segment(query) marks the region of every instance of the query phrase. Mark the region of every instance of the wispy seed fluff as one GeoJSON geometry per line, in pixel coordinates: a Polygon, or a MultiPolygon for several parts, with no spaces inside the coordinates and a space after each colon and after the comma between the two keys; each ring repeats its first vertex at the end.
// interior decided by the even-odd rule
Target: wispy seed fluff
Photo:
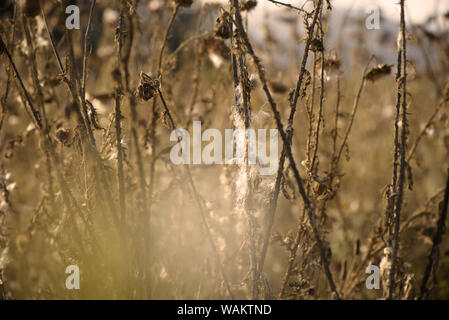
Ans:
{"type": "Polygon", "coordinates": [[[388,296],[388,291],[390,280],[390,274],[392,267],[392,249],[391,247],[387,247],[385,248],[384,249],[384,255],[380,263],[380,271],[384,296],[388,296]]]}

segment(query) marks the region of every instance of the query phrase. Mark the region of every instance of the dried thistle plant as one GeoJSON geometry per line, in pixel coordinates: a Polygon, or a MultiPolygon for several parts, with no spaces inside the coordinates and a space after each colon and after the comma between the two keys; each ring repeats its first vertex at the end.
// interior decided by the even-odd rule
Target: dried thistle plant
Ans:
{"type": "Polygon", "coordinates": [[[138,87],[137,88],[136,92],[137,96],[145,101],[147,101],[151,99],[156,95],[159,88],[160,88],[160,84],[159,80],[155,79],[152,77],[142,72],[140,74],[140,82],[138,87]]]}
{"type": "MultiPolygon", "coordinates": [[[[449,250],[445,232],[449,192],[445,168],[449,147],[447,56],[449,45],[444,28],[435,32],[429,25],[406,24],[405,1],[400,1],[396,83],[378,80],[392,74],[393,64],[372,65],[374,52],[360,15],[355,35],[348,34],[350,19],[344,14],[342,28],[333,33],[333,17],[342,14],[339,4],[325,0],[292,2],[271,0],[264,2],[251,0],[222,2],[182,1],[91,1],[89,8],[80,5],[82,30],[69,30],[65,28],[63,7],[58,1],[0,1],[0,223],[0,299],[333,299],[444,299],[449,297],[448,262],[443,253],[449,250]],[[252,129],[276,129],[279,135],[277,172],[266,177],[258,172],[264,161],[202,164],[203,152],[211,151],[211,146],[230,128],[248,132],[252,129]],[[68,264],[79,265],[83,279],[82,290],[66,290],[61,279],[68,264]],[[372,264],[380,267],[381,290],[367,290],[365,269],[372,264]],[[192,164],[172,163],[173,147],[185,144],[192,164]],[[259,38],[253,24],[257,21],[264,36],[259,38]],[[201,121],[202,132],[198,133],[195,121],[201,121]],[[192,153],[201,146],[200,158],[192,153]],[[387,184],[382,197],[380,186],[387,184]]],[[[379,43],[384,49],[394,45],[393,35],[383,34],[379,43]]],[[[244,159],[249,161],[249,136],[243,136],[244,159]]],[[[257,141],[257,150],[269,152],[267,141],[257,141]]],[[[394,57],[385,49],[381,59],[392,62],[394,57]]]]}

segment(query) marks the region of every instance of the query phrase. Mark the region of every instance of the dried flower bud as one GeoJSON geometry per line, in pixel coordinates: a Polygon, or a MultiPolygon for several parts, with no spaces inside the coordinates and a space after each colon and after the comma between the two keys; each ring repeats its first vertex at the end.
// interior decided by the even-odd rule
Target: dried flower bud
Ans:
{"type": "Polygon", "coordinates": [[[67,143],[70,136],[70,131],[61,127],[55,132],[55,136],[57,140],[63,144],[65,144],[67,143]]]}
{"type": "Polygon", "coordinates": [[[229,17],[223,12],[217,17],[216,22],[214,28],[214,35],[221,38],[226,39],[230,38],[232,33],[230,21],[229,17]]]}
{"type": "Polygon", "coordinates": [[[222,40],[211,37],[204,39],[202,45],[202,51],[210,54],[213,53],[227,60],[230,59],[231,53],[231,51],[224,41],[222,40]]]}
{"type": "Polygon", "coordinates": [[[321,52],[325,49],[323,47],[322,41],[316,38],[312,40],[310,46],[310,50],[314,52],[321,52]]]}
{"type": "Polygon", "coordinates": [[[40,14],[40,5],[39,1],[35,0],[24,0],[23,2],[22,0],[21,8],[24,15],[28,17],[34,17],[40,14]]]}
{"type": "MultiPolygon", "coordinates": [[[[329,72],[336,71],[337,71],[340,69],[341,65],[341,58],[337,56],[333,55],[331,56],[329,56],[325,57],[324,64],[325,69],[329,72]]],[[[321,60],[318,61],[321,63],[321,60]]]]}
{"type": "Polygon", "coordinates": [[[193,1],[194,0],[174,0],[177,6],[178,5],[182,7],[190,7],[192,5],[193,1]]]}
{"type": "Polygon", "coordinates": [[[270,88],[274,93],[283,94],[287,92],[289,88],[284,84],[282,82],[274,81],[268,81],[268,84],[270,88]]]}
{"type": "Polygon", "coordinates": [[[147,101],[152,98],[155,94],[155,91],[151,85],[147,83],[143,83],[138,86],[138,96],[144,100],[147,101]]]}
{"type": "Polygon", "coordinates": [[[146,101],[147,101],[154,97],[160,85],[159,81],[157,79],[153,79],[152,77],[142,72],[141,71],[140,78],[140,83],[137,89],[137,96],[142,99],[146,101]]]}
{"type": "Polygon", "coordinates": [[[381,64],[371,69],[365,76],[365,78],[369,80],[374,82],[375,81],[382,77],[391,73],[391,67],[394,65],[381,64]]]}
{"type": "Polygon", "coordinates": [[[240,10],[243,11],[249,11],[253,9],[257,6],[258,3],[257,0],[247,0],[240,4],[240,10]]]}

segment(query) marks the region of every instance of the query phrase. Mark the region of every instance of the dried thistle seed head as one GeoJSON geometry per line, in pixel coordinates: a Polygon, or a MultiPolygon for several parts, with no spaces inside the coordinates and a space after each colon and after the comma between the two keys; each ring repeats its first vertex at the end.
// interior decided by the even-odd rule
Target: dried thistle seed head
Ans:
{"type": "Polygon", "coordinates": [[[174,0],[174,3],[175,1],[176,5],[178,5],[182,7],[189,7],[193,4],[193,0],[174,0]]]}
{"type": "MultiPolygon", "coordinates": [[[[333,55],[331,56],[329,56],[325,57],[324,65],[326,70],[330,72],[339,70],[341,66],[341,58],[337,56],[333,55]]],[[[321,63],[321,60],[320,61],[321,63]]]]}
{"type": "Polygon", "coordinates": [[[328,190],[327,186],[323,183],[317,182],[319,181],[314,181],[313,184],[313,190],[316,196],[321,196],[328,192],[328,190]]]}
{"type": "Polygon", "coordinates": [[[34,17],[40,14],[40,5],[38,0],[22,0],[21,5],[21,9],[24,15],[28,17],[34,17]]]}
{"type": "Polygon", "coordinates": [[[217,17],[216,22],[214,28],[214,35],[221,38],[226,39],[230,38],[232,32],[231,27],[230,20],[228,16],[225,12],[223,12],[217,17]]]}
{"type": "Polygon", "coordinates": [[[63,80],[60,75],[55,77],[51,77],[51,78],[44,79],[41,81],[41,85],[44,87],[55,87],[59,85],[63,80]]]}
{"type": "Polygon", "coordinates": [[[149,84],[147,83],[143,83],[138,86],[138,97],[146,101],[154,97],[155,93],[155,91],[153,87],[149,84]]]}
{"type": "Polygon", "coordinates": [[[247,0],[240,3],[240,10],[243,11],[249,11],[253,9],[257,6],[258,3],[257,0],[247,0]]]}
{"type": "Polygon", "coordinates": [[[248,79],[250,88],[252,90],[256,89],[259,85],[258,78],[256,74],[251,74],[248,79]]]}
{"type": "Polygon", "coordinates": [[[310,46],[310,50],[314,52],[322,52],[324,49],[322,42],[320,39],[315,38],[311,41],[310,46]]]}
{"type": "Polygon", "coordinates": [[[210,54],[212,53],[217,55],[225,59],[229,59],[231,54],[231,52],[229,48],[225,43],[223,40],[218,39],[211,37],[204,39],[202,45],[202,51],[210,54]]]}
{"type": "Polygon", "coordinates": [[[282,94],[287,92],[288,91],[288,87],[282,83],[277,81],[268,81],[268,84],[271,90],[275,93],[282,94]]]}
{"type": "Polygon", "coordinates": [[[62,127],[61,127],[55,132],[55,136],[56,140],[63,144],[66,144],[68,141],[70,136],[70,132],[69,130],[62,127]]]}
{"type": "Polygon", "coordinates": [[[366,79],[374,82],[382,77],[391,73],[391,67],[394,65],[382,64],[371,69],[365,76],[366,79]]]}
{"type": "Polygon", "coordinates": [[[140,83],[138,87],[137,88],[137,96],[142,99],[146,101],[151,100],[149,99],[153,98],[160,86],[160,82],[156,79],[155,79],[148,75],[142,72],[140,74],[140,83]]]}

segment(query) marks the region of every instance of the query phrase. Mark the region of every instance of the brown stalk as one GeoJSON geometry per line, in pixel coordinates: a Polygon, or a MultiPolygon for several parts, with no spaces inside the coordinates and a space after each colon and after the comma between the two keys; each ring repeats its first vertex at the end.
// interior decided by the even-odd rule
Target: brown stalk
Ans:
{"type": "MultiPolygon", "coordinates": [[[[150,127],[150,136],[152,137],[151,144],[152,154],[150,166],[149,183],[149,188],[148,192],[149,196],[149,214],[151,217],[151,208],[153,200],[153,192],[156,174],[155,169],[155,162],[156,160],[154,156],[156,153],[156,127],[157,123],[156,120],[158,116],[157,113],[157,99],[154,99],[152,106],[152,117],[150,127]]],[[[159,53],[158,65],[157,74],[157,78],[162,86],[162,68],[164,53],[170,34],[173,25],[178,13],[179,9],[179,5],[175,4],[172,14],[169,21],[161,47],[159,53]]]]}
{"type": "MultiPolygon", "coordinates": [[[[121,130],[121,121],[122,117],[120,105],[121,105],[122,88],[121,79],[116,79],[115,100],[115,125],[116,137],[117,159],[117,173],[119,196],[119,200],[121,220],[122,224],[125,225],[126,213],[126,194],[124,176],[124,167],[123,169],[124,153],[123,148],[121,140],[122,139],[121,130]]],[[[121,52],[123,44],[123,34],[124,6],[123,1],[120,8],[119,24],[116,33],[118,38],[117,41],[117,49],[118,65],[122,64],[121,63],[121,52]]]]}
{"type": "Polygon", "coordinates": [[[251,299],[257,299],[258,293],[258,275],[255,238],[254,218],[251,213],[251,198],[252,196],[251,179],[248,156],[248,138],[247,131],[250,126],[250,93],[247,87],[249,82],[247,69],[241,45],[241,41],[233,36],[231,36],[231,42],[233,46],[237,48],[237,53],[232,53],[232,59],[234,86],[236,108],[237,108],[239,115],[243,117],[244,123],[244,129],[245,135],[244,148],[245,152],[244,157],[247,189],[244,198],[244,209],[248,222],[249,246],[249,250],[251,274],[251,299]]]}
{"type": "MultiPolygon", "coordinates": [[[[279,166],[273,191],[271,197],[265,234],[259,265],[259,272],[262,272],[267,251],[272,228],[273,226],[280,189],[287,154],[286,147],[283,146],[279,162],[279,166]]],[[[299,75],[294,94],[294,97],[290,104],[291,109],[288,121],[287,130],[289,144],[291,144],[293,133],[293,122],[297,104],[302,86],[304,77],[306,73],[306,66],[311,42],[313,38],[314,30],[316,24],[318,20],[319,14],[318,6],[317,5],[314,15],[313,20],[309,28],[309,31],[305,46],[299,75]]]]}
{"type": "MultiPolygon", "coordinates": [[[[402,101],[401,134],[399,150],[400,152],[400,160],[398,184],[397,194],[397,198],[395,198],[394,227],[392,238],[393,251],[392,254],[392,266],[389,277],[389,285],[388,298],[392,300],[395,286],[394,278],[396,267],[396,259],[398,254],[399,242],[400,217],[403,201],[404,188],[406,161],[407,133],[407,79],[406,62],[407,64],[406,45],[405,10],[405,0],[401,0],[400,27],[401,46],[398,50],[398,55],[402,55],[403,75],[399,80],[399,84],[398,93],[401,89],[402,101]]],[[[399,120],[397,118],[396,124],[397,126],[399,120]]]]}
{"type": "MultiPolygon", "coordinates": [[[[335,285],[326,254],[326,250],[324,246],[318,229],[316,223],[315,204],[306,193],[303,183],[296,165],[288,138],[283,128],[282,122],[280,118],[280,114],[274,101],[266,80],[264,70],[259,59],[256,55],[249,40],[243,25],[239,7],[237,0],[231,0],[236,14],[236,21],[237,29],[244,42],[244,43],[256,66],[259,78],[275,118],[278,130],[281,135],[283,143],[286,148],[289,161],[302,198],[313,230],[314,237],[320,252],[320,255],[331,290],[336,299],[340,298],[335,285]]],[[[317,7],[321,9],[322,0],[319,0],[317,7]]]]}

